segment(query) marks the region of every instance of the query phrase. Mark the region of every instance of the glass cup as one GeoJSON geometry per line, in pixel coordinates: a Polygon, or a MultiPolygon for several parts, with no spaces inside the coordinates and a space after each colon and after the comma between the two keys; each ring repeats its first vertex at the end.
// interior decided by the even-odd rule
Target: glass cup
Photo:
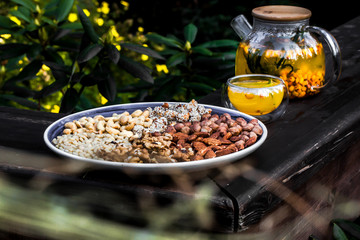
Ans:
{"type": "Polygon", "coordinates": [[[275,76],[263,74],[246,74],[244,75],[240,75],[230,78],[224,86],[222,93],[222,102],[224,106],[250,115],[255,117],[261,121],[267,123],[275,120],[282,116],[285,111],[289,101],[289,95],[287,87],[283,80],[280,78],[275,76]]]}

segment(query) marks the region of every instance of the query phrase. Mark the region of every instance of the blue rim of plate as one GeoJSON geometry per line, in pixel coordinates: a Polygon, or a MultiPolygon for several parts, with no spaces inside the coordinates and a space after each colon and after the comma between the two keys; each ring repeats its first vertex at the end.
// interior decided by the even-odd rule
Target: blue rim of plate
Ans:
{"type": "MultiPolygon", "coordinates": [[[[147,172],[156,173],[165,172],[173,170],[177,171],[182,170],[186,171],[193,170],[202,170],[217,167],[241,159],[250,154],[260,147],[263,144],[267,137],[268,132],[266,126],[259,120],[259,125],[263,128],[263,133],[254,144],[240,151],[226,155],[214,158],[188,162],[166,163],[132,163],[116,162],[101,160],[86,158],[75,155],[62,151],[54,146],[51,141],[56,137],[62,134],[64,128],[64,124],[67,122],[79,119],[84,116],[89,117],[93,117],[97,115],[102,115],[106,117],[111,116],[114,112],[119,114],[125,111],[132,112],[138,109],[144,110],[149,107],[161,106],[165,102],[140,102],[138,103],[133,103],[113,105],[91,109],[68,115],[54,122],[46,128],[43,137],[46,145],[54,152],[66,158],[84,162],[98,167],[113,168],[118,168],[124,170],[146,171],[147,172]]],[[[204,104],[198,104],[208,108],[212,109],[212,114],[216,113],[220,115],[224,113],[229,113],[233,118],[238,117],[242,117],[248,121],[256,118],[247,114],[227,108],[204,104]]],[[[166,102],[170,104],[185,104],[185,102],[166,102]]]]}

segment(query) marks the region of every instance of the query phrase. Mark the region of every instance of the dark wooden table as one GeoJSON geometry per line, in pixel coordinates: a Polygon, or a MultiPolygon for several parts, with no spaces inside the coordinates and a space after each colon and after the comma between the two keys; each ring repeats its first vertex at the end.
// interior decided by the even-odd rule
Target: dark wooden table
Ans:
{"type": "MultiPolygon", "coordinates": [[[[336,195],[348,199],[352,203],[360,200],[359,176],[360,114],[360,16],[331,31],[340,45],[342,54],[342,73],[339,80],[316,96],[290,102],[287,112],[281,119],[267,125],[269,133],[268,138],[258,150],[246,158],[225,166],[204,171],[166,175],[141,175],[109,169],[100,169],[59,157],[50,151],[45,145],[42,135],[46,127],[64,115],[16,109],[7,107],[0,107],[0,178],[3,183],[0,198],[12,199],[12,204],[6,205],[10,215],[0,214],[0,232],[0,236],[22,236],[46,238],[50,235],[40,226],[34,227],[31,223],[20,221],[21,217],[31,219],[34,215],[17,211],[23,203],[28,201],[28,207],[39,208],[39,204],[24,197],[34,196],[41,202],[51,202],[53,207],[60,206],[68,211],[62,214],[66,214],[81,209],[85,212],[91,214],[94,224],[100,219],[123,226],[151,231],[157,221],[164,222],[162,230],[170,232],[205,233],[215,233],[260,234],[266,230],[269,236],[299,236],[299,231],[294,232],[300,221],[307,230],[305,234],[317,234],[321,237],[325,236],[331,218],[341,216],[340,212],[334,213],[336,195]],[[332,212],[324,217],[319,210],[327,210],[332,212]],[[19,219],[6,219],[18,214],[19,219]],[[198,206],[199,202],[206,203],[204,208],[198,206]],[[10,192],[17,192],[19,197],[14,197],[10,192]],[[57,198],[58,202],[50,201],[57,198]]],[[[220,96],[218,91],[198,101],[202,103],[220,105],[220,96]]],[[[67,236],[60,224],[52,236],[67,236]]],[[[357,217],[360,213],[360,208],[355,209],[344,217],[357,217]]],[[[5,210],[0,206],[0,213],[5,210]]]]}

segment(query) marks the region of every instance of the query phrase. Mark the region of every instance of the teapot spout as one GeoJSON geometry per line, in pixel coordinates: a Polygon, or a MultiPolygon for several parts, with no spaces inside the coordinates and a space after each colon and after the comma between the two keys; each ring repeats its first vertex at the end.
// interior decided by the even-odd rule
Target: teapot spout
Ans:
{"type": "Polygon", "coordinates": [[[251,32],[252,28],[252,27],[244,15],[239,15],[232,20],[230,24],[231,26],[240,38],[243,39],[251,32]]]}

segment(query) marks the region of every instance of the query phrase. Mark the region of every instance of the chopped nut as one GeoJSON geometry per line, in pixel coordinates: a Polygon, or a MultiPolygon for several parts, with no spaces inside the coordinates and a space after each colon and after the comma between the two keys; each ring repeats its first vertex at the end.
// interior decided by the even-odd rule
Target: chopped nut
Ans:
{"type": "Polygon", "coordinates": [[[192,144],[196,151],[198,151],[204,148],[206,148],[206,146],[203,142],[197,141],[193,142],[192,144]]]}
{"type": "Polygon", "coordinates": [[[208,145],[221,145],[221,141],[217,139],[213,138],[205,138],[201,141],[208,145]]]}
{"type": "Polygon", "coordinates": [[[206,159],[212,158],[216,157],[216,155],[214,151],[210,149],[211,150],[208,150],[204,157],[206,159]]]}

